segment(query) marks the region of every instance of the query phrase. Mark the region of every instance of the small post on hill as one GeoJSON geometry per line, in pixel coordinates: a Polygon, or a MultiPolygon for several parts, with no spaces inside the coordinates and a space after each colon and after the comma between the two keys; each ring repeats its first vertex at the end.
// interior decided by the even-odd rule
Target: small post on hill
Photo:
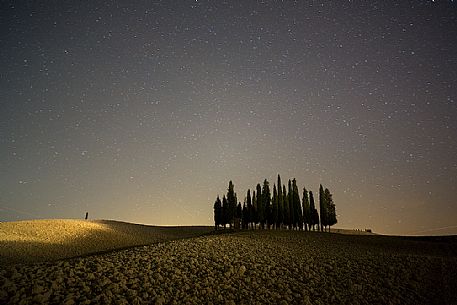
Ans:
{"type": "Polygon", "coordinates": [[[86,212],[85,219],[86,221],[88,218],[88,212],[86,212]]]}

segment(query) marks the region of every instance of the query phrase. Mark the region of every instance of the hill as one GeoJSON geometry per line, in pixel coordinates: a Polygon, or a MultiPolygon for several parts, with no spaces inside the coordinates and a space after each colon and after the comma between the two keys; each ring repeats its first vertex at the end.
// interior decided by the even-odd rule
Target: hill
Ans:
{"type": "MultiPolygon", "coordinates": [[[[119,304],[307,304],[457,304],[457,240],[455,236],[441,237],[400,237],[376,235],[353,235],[312,232],[263,230],[233,232],[228,231],[192,238],[175,240],[96,255],[31,265],[17,264],[0,268],[0,303],[11,304],[21,303],[86,304],[92,303],[119,304]]],[[[185,233],[174,227],[174,232],[167,236],[180,237],[185,233]]],[[[132,226],[127,224],[110,223],[115,226],[132,226]]],[[[135,227],[140,231],[146,228],[135,227]]]]}
{"type": "Polygon", "coordinates": [[[175,239],[193,237],[212,231],[212,227],[194,226],[171,227],[149,226],[109,220],[90,220],[55,219],[51,220],[36,220],[0,223],[0,264],[23,263],[34,263],[86,255],[113,250],[126,248],[134,246],[145,245],[175,239]]]}

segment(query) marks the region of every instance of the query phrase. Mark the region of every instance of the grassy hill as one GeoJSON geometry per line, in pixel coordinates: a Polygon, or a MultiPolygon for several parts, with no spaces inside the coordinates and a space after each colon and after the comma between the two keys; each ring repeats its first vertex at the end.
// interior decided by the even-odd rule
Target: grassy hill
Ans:
{"type": "Polygon", "coordinates": [[[109,220],[88,220],[54,219],[52,220],[35,220],[0,223],[0,264],[23,263],[31,263],[55,260],[91,254],[135,246],[144,245],[175,239],[194,237],[211,231],[213,227],[196,226],[166,227],[142,225],[109,220]]]}

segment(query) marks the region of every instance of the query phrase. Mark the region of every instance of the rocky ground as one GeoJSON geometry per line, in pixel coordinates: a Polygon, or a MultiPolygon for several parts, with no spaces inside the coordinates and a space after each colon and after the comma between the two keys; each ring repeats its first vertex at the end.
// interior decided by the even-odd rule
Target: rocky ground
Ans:
{"type": "Polygon", "coordinates": [[[21,264],[0,267],[0,303],[15,304],[49,303],[56,304],[385,304],[457,304],[457,255],[455,238],[427,239],[374,236],[357,236],[323,233],[260,231],[248,231],[229,234],[221,234],[171,241],[98,255],[59,261],[29,265],[21,264]]]}

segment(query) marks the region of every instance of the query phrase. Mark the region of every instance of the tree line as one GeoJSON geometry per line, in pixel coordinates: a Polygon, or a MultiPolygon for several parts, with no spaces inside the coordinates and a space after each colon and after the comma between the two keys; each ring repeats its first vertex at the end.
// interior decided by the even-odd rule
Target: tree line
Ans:
{"type": "Polygon", "coordinates": [[[267,229],[284,229],[303,230],[307,231],[316,230],[324,231],[337,223],[335,205],[333,201],[332,195],[328,189],[320,185],[319,190],[319,213],[316,207],[313,192],[307,190],[304,186],[301,199],[297,185],[296,179],[288,180],[287,187],[281,183],[280,175],[278,175],[277,182],[271,191],[269,182],[265,179],[262,186],[259,182],[256,187],[252,192],[248,189],[243,205],[237,199],[237,195],[234,190],[234,184],[230,180],[227,192],[222,199],[218,196],[214,204],[214,218],[216,230],[221,227],[226,228],[227,224],[231,228],[256,229],[254,228],[267,229]]]}

